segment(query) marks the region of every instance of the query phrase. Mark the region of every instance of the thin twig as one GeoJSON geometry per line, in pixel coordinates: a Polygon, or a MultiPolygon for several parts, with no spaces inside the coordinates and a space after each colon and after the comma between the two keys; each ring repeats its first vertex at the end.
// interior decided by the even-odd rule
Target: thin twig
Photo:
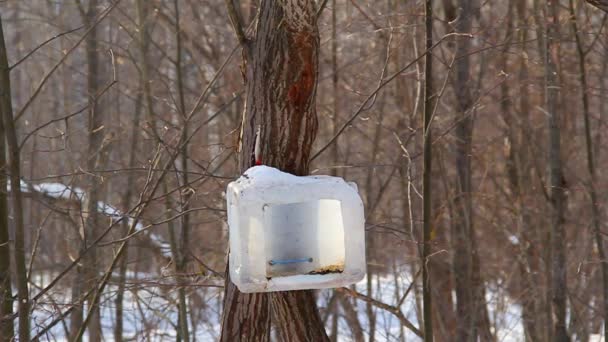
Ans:
{"type": "Polygon", "coordinates": [[[243,24],[240,14],[235,5],[233,0],[225,0],[226,6],[231,23],[236,35],[240,45],[245,46],[248,40],[244,31],[243,24]]]}
{"type": "Polygon", "coordinates": [[[82,36],[63,56],[51,69],[42,79],[38,86],[19,112],[15,115],[14,120],[16,122],[23,116],[25,112],[33,102],[39,94],[48,80],[49,80],[52,74],[63,64],[70,54],[78,48],[78,47],[100,22],[119,4],[121,0],[117,0],[109,6],[101,13],[97,19],[87,30],[82,36]]]}
{"type": "Polygon", "coordinates": [[[456,36],[463,36],[471,38],[473,36],[469,34],[453,33],[445,35],[435,43],[427,50],[405,66],[396,72],[378,86],[363,102],[358,109],[344,124],[330,140],[330,141],[311,157],[310,161],[314,160],[336,141],[339,136],[345,131],[364,110],[369,102],[388,84],[428,54],[436,47],[449,37],[456,36]]]}
{"type": "Polygon", "coordinates": [[[78,27],[56,35],[48,39],[40,44],[24,56],[12,65],[9,67],[9,71],[15,68],[23,62],[41,48],[52,41],[61,37],[82,29],[85,26],[82,26],[78,27]]]}
{"type": "Polygon", "coordinates": [[[375,306],[379,308],[387,311],[391,313],[399,319],[402,324],[413,332],[419,337],[423,337],[422,333],[403,313],[399,308],[382,302],[353,290],[343,287],[335,290],[348,295],[354,298],[362,300],[375,306]]]}

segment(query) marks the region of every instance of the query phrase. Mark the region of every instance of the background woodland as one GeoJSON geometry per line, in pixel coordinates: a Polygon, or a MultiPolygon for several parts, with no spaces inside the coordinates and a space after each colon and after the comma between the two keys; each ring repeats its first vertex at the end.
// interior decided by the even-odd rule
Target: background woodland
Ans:
{"type": "MultiPolygon", "coordinates": [[[[422,240],[423,113],[425,77],[433,80],[432,151],[429,273],[431,282],[433,328],[436,341],[551,341],[562,337],[577,341],[598,341],[604,336],[608,309],[608,265],[606,261],[608,162],[608,13],[581,0],[433,0],[433,73],[425,76],[425,2],[412,0],[317,0],[319,41],[316,98],[318,132],[311,151],[309,173],[336,175],[357,183],[366,208],[368,278],[354,287],[316,292],[316,306],[330,341],[403,341],[422,339],[423,297],[419,248],[422,240]]],[[[242,53],[225,1],[217,0],[0,0],[0,13],[10,84],[1,76],[2,144],[0,159],[6,163],[0,185],[8,190],[0,196],[0,339],[72,340],[83,334],[91,340],[211,341],[220,339],[228,236],[224,193],[227,183],[240,175],[238,150],[246,92],[242,53]]],[[[256,30],[259,0],[237,1],[246,36],[256,30]]],[[[272,329],[272,340],[286,339],[272,329]]]]}

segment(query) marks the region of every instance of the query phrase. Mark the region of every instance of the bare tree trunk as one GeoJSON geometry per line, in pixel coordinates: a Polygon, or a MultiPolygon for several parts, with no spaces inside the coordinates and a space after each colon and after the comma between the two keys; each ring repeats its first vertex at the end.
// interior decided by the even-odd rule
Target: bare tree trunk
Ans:
{"type": "Polygon", "coordinates": [[[569,341],[566,325],[567,287],[566,278],[566,245],[564,228],[565,188],[561,158],[560,127],[560,114],[559,107],[560,84],[557,73],[557,64],[559,60],[559,0],[547,0],[546,7],[546,34],[544,55],[545,63],[546,109],[548,115],[549,138],[548,145],[551,223],[551,284],[550,288],[552,303],[552,311],[553,323],[552,340],[560,342],[569,341]]]}
{"type": "Polygon", "coordinates": [[[598,185],[596,173],[594,153],[594,144],[592,136],[590,118],[591,116],[589,107],[588,86],[586,70],[586,54],[583,44],[583,39],[580,34],[578,26],[578,20],[574,5],[573,0],[569,1],[572,28],[574,32],[579,62],[578,64],[581,89],[581,99],[582,103],[584,120],[587,163],[589,175],[589,180],[588,189],[591,201],[592,225],[597,249],[600,261],[600,265],[602,276],[602,291],[603,299],[601,307],[602,307],[604,319],[604,328],[605,334],[608,334],[608,262],[606,262],[606,255],[601,228],[601,217],[597,193],[596,189],[598,185]]]}
{"type": "MultiPolygon", "coordinates": [[[[435,335],[441,341],[449,340],[455,336],[457,327],[457,319],[454,310],[455,307],[453,295],[454,291],[454,281],[452,275],[452,270],[451,259],[449,255],[436,255],[431,260],[431,270],[433,274],[436,304],[435,307],[436,315],[440,317],[436,322],[439,322],[439,326],[435,328],[435,335]]],[[[435,204],[435,208],[439,211],[442,206],[447,206],[448,214],[448,218],[452,220],[454,213],[453,204],[450,197],[450,187],[449,178],[445,165],[444,148],[434,150],[439,152],[436,154],[437,168],[436,179],[441,179],[441,183],[447,200],[445,204],[439,203],[435,204]]],[[[449,242],[449,231],[445,228],[437,232],[437,236],[434,243],[447,249],[449,242]]]]}
{"type": "MultiPolygon", "coordinates": [[[[471,150],[473,129],[472,108],[473,103],[470,80],[470,59],[468,55],[470,44],[469,38],[462,38],[457,43],[456,56],[464,56],[456,61],[456,71],[454,87],[458,105],[455,129],[456,137],[456,152],[457,190],[454,209],[455,221],[453,225],[454,261],[454,270],[457,304],[457,340],[465,342],[475,341],[478,333],[476,323],[478,317],[475,305],[475,287],[473,281],[473,242],[474,236],[472,218],[471,150]]],[[[472,26],[472,3],[468,0],[459,0],[458,4],[460,11],[456,16],[455,30],[460,33],[470,33],[472,26]]]]}
{"type": "MultiPolygon", "coordinates": [[[[9,236],[9,232],[7,194],[5,190],[0,190],[0,341],[10,341],[14,335],[14,327],[13,320],[5,318],[12,315],[13,311],[13,304],[12,285],[10,263],[10,256],[11,252],[9,236]]],[[[4,112],[9,110],[12,118],[12,108],[10,78],[8,66],[7,54],[2,27],[1,17],[0,19],[0,115],[4,117],[4,112]]],[[[0,167],[5,171],[7,167],[6,158],[6,137],[4,125],[0,118],[0,167]]],[[[7,189],[7,175],[3,172],[0,176],[0,189],[7,189]]]]}
{"type": "MultiPolygon", "coordinates": [[[[128,259],[129,251],[128,240],[124,253],[120,262],[119,271],[118,287],[115,302],[116,325],[114,329],[114,337],[117,342],[123,338],[124,298],[126,275],[128,268],[128,259]]],[[[130,169],[136,166],[136,156],[139,137],[141,111],[143,106],[145,90],[147,85],[147,73],[145,78],[142,70],[140,80],[140,94],[138,94],[135,105],[135,116],[132,124],[131,135],[131,140],[128,164],[128,168],[130,169]]],[[[142,69],[147,65],[147,52],[148,28],[146,14],[146,6],[144,0],[137,0],[136,4],[137,10],[138,39],[139,56],[142,69]]],[[[123,207],[124,213],[129,208],[133,192],[133,186],[135,179],[135,173],[128,173],[126,184],[129,184],[125,192],[123,199],[123,207]]],[[[129,220],[124,220],[122,225],[124,234],[128,232],[129,220]]]]}
{"type": "MultiPolygon", "coordinates": [[[[423,310],[424,338],[425,342],[431,342],[434,340],[433,335],[432,287],[431,273],[428,268],[429,263],[428,259],[431,253],[432,207],[432,190],[431,186],[432,168],[432,129],[431,131],[432,117],[436,101],[434,92],[433,81],[433,54],[427,53],[425,59],[425,70],[424,77],[425,81],[424,96],[423,136],[424,152],[423,181],[423,241],[421,257],[423,297],[423,310]]],[[[425,34],[426,50],[429,51],[433,45],[433,13],[432,0],[425,0],[425,34]]]]}
{"type": "Polygon", "coordinates": [[[520,31],[519,41],[521,45],[519,80],[520,88],[519,88],[521,120],[521,135],[518,141],[518,146],[512,148],[517,148],[519,152],[515,159],[517,171],[518,201],[520,230],[522,237],[522,259],[526,261],[522,266],[522,275],[526,282],[526,287],[530,291],[526,297],[528,316],[526,323],[529,341],[544,341],[544,327],[548,323],[542,310],[546,305],[543,294],[542,283],[542,277],[540,268],[541,262],[541,257],[538,250],[535,246],[540,243],[539,232],[531,222],[531,216],[529,207],[525,201],[532,187],[530,180],[531,159],[530,152],[531,136],[529,115],[530,111],[529,86],[529,70],[527,54],[528,27],[529,23],[527,7],[527,2],[522,1],[517,4],[518,18],[518,27],[520,31]]]}
{"type": "MultiPolygon", "coordinates": [[[[368,260],[368,264],[366,280],[366,295],[373,299],[373,292],[374,278],[375,274],[380,268],[373,266],[379,264],[379,258],[382,257],[377,248],[380,244],[380,240],[376,239],[373,231],[366,231],[366,253],[368,260]]],[[[378,153],[381,148],[380,144],[382,139],[384,111],[384,101],[380,101],[379,107],[377,111],[377,121],[375,127],[370,158],[370,164],[375,165],[378,157],[378,153]]],[[[367,208],[376,208],[378,206],[379,196],[375,196],[373,177],[376,176],[376,169],[372,167],[368,170],[365,183],[366,195],[366,202],[367,208]]],[[[366,302],[366,312],[368,319],[369,327],[368,342],[375,342],[376,330],[376,310],[371,302],[366,302]]],[[[366,220],[373,220],[373,209],[371,209],[367,214],[366,220]]],[[[388,52],[390,48],[387,45],[386,54],[382,59],[388,59],[388,52]]],[[[387,38],[385,44],[391,43],[387,38]]]]}
{"type": "MultiPolygon", "coordinates": [[[[129,242],[127,239],[125,250],[121,258],[119,268],[119,272],[115,303],[116,324],[114,328],[114,337],[116,341],[122,340],[124,336],[123,328],[124,306],[123,302],[126,284],[126,276],[128,268],[129,242]]],[[[140,135],[139,132],[140,128],[139,124],[142,108],[143,96],[139,93],[135,101],[134,117],[131,126],[128,162],[127,163],[127,169],[134,169],[136,166],[137,148],[140,135]]],[[[135,173],[131,172],[127,176],[126,185],[128,185],[122,199],[123,212],[127,212],[131,204],[135,181],[135,173]]],[[[128,234],[129,224],[130,220],[124,218],[121,225],[123,237],[128,234]]]]}
{"type": "MultiPolygon", "coordinates": [[[[10,248],[7,199],[7,195],[5,191],[0,191],[0,341],[9,341],[14,335],[14,325],[12,319],[4,318],[11,316],[13,312],[13,300],[10,261],[10,248]]],[[[4,126],[0,120],[0,167],[6,169],[6,156],[5,133],[4,126]]],[[[0,175],[0,189],[7,189],[7,177],[4,173],[0,175]]],[[[5,97],[4,93],[2,89],[6,89],[3,85],[0,91],[0,102],[5,97]]]]}
{"type": "MultiPolygon", "coordinates": [[[[520,250],[517,258],[519,270],[525,292],[521,299],[524,334],[527,341],[543,341],[541,328],[544,324],[544,315],[539,310],[542,297],[541,285],[538,275],[538,259],[535,235],[533,231],[534,227],[531,223],[529,210],[525,200],[531,187],[529,180],[529,157],[527,136],[529,136],[528,128],[529,124],[528,113],[530,109],[529,98],[527,48],[527,5],[524,1],[511,4],[509,11],[508,18],[514,15],[513,7],[517,8],[517,27],[520,36],[511,39],[517,39],[521,49],[518,66],[520,116],[513,112],[513,102],[511,98],[507,80],[501,83],[501,105],[506,126],[507,145],[506,158],[506,170],[517,216],[517,230],[520,250]]],[[[508,49],[512,46],[510,42],[503,47],[503,63],[502,70],[509,74],[508,57],[508,49]]],[[[510,40],[510,36],[514,31],[509,18],[509,32],[505,36],[510,40]]]]}
{"type": "Polygon", "coordinates": [[[10,178],[11,188],[11,200],[15,231],[15,237],[14,258],[16,266],[16,277],[18,296],[19,336],[19,340],[24,341],[29,341],[30,333],[30,306],[26,264],[26,254],[24,237],[25,233],[23,214],[23,203],[21,189],[20,164],[20,152],[15,123],[13,117],[11,94],[10,71],[7,57],[7,53],[1,19],[0,20],[0,113],[2,117],[7,148],[8,146],[7,170],[10,178]]]}
{"type": "MultiPolygon", "coordinates": [[[[244,70],[247,93],[247,100],[242,124],[240,166],[242,172],[254,164],[255,131],[260,128],[261,163],[297,175],[308,174],[311,148],[318,129],[315,104],[318,73],[318,60],[319,38],[317,27],[315,2],[311,0],[261,0],[255,39],[247,39],[231,1],[227,0],[239,39],[244,45],[244,70]]],[[[314,291],[294,291],[265,294],[241,294],[228,277],[226,285],[221,341],[265,341],[269,339],[271,313],[281,339],[288,341],[329,341],[316,306],[314,291]]]]}
{"type": "Polygon", "coordinates": [[[338,298],[344,311],[345,318],[352,332],[353,336],[353,340],[356,342],[364,342],[364,336],[363,329],[360,323],[357,311],[356,311],[354,306],[350,299],[343,295],[338,293],[339,298],[338,298]]]}
{"type": "Polygon", "coordinates": [[[181,186],[185,188],[180,193],[180,199],[181,225],[178,254],[174,255],[177,278],[180,285],[178,291],[178,323],[179,333],[176,340],[186,342],[190,341],[188,321],[188,310],[186,296],[185,278],[188,249],[189,230],[190,228],[189,199],[192,192],[188,190],[189,185],[188,168],[188,142],[189,130],[185,106],[184,87],[182,73],[182,46],[180,28],[180,17],[178,0],[174,0],[175,23],[176,39],[176,57],[175,66],[177,78],[178,108],[178,117],[182,119],[183,128],[180,143],[181,149],[179,159],[179,166],[181,186]]]}
{"type": "MultiPolygon", "coordinates": [[[[99,66],[98,45],[99,36],[96,27],[92,27],[98,12],[98,0],[91,0],[86,11],[80,6],[81,14],[86,27],[92,29],[86,39],[87,89],[89,100],[88,123],[87,129],[88,137],[86,159],[86,168],[91,172],[97,168],[102,162],[106,153],[103,143],[104,133],[108,130],[104,126],[102,110],[98,103],[97,95],[101,88],[102,71],[99,66]]],[[[96,176],[91,175],[87,182],[81,235],[82,240],[81,251],[82,253],[97,236],[97,229],[99,225],[98,202],[101,196],[101,183],[96,176]]],[[[73,301],[77,301],[86,290],[97,286],[99,275],[97,248],[93,247],[84,258],[82,269],[77,270],[72,297],[73,301]]],[[[87,327],[89,331],[89,341],[97,342],[102,340],[100,309],[96,304],[92,310],[92,315],[87,327]]],[[[72,338],[75,338],[83,323],[83,312],[81,304],[74,312],[70,321],[72,338]]],[[[87,299],[91,305],[92,297],[87,299]]]]}
{"type": "MultiPolygon", "coordinates": [[[[338,88],[339,77],[337,51],[338,47],[337,32],[337,17],[336,0],[332,0],[332,25],[331,52],[332,60],[331,58],[332,74],[332,97],[333,95],[332,104],[333,108],[332,119],[332,136],[336,136],[337,133],[340,127],[338,122],[339,114],[339,86],[338,88]]],[[[335,167],[338,165],[339,151],[337,140],[332,147],[332,161],[335,167]]],[[[335,168],[331,171],[333,176],[338,176],[338,169],[335,168]]]]}
{"type": "MultiPolygon", "coordinates": [[[[544,316],[541,322],[545,324],[539,330],[546,341],[552,340],[552,310],[551,287],[551,250],[550,245],[551,233],[551,229],[550,225],[546,225],[546,227],[540,228],[537,236],[539,243],[542,243],[544,247],[540,252],[540,258],[539,269],[543,275],[540,279],[542,278],[542,286],[543,294],[539,304],[540,313],[544,316]]],[[[544,60],[546,45],[545,17],[543,14],[545,0],[533,0],[532,14],[534,18],[537,47],[540,56],[544,60]]],[[[541,95],[543,104],[546,105],[547,97],[547,89],[546,84],[543,84],[541,95]]],[[[541,164],[535,160],[533,161],[536,165],[537,171],[540,175],[541,164]]],[[[534,146],[530,146],[530,150],[534,153],[534,146]]],[[[532,142],[532,136],[529,136],[529,142],[532,142]]],[[[530,132],[535,132],[532,128],[530,132]]],[[[537,150],[536,154],[541,153],[537,150]]],[[[541,221],[544,225],[545,220],[541,221]]]]}

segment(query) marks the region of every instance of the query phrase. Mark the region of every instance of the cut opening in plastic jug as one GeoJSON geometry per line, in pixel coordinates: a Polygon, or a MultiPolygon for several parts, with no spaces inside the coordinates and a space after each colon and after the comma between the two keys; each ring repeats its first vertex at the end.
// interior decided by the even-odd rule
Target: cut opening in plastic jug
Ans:
{"type": "Polygon", "coordinates": [[[264,221],[267,228],[266,251],[267,262],[266,277],[271,278],[277,276],[286,276],[300,274],[307,274],[340,273],[344,271],[345,254],[344,239],[344,227],[341,213],[342,211],[340,201],[333,199],[323,199],[316,201],[268,205],[264,206],[264,221]]]}
{"type": "Polygon", "coordinates": [[[363,206],[355,185],[337,177],[321,176],[298,177],[266,166],[256,166],[248,170],[237,180],[229,184],[227,189],[228,221],[230,240],[229,271],[232,280],[242,292],[262,292],[329,288],[349,285],[359,281],[366,275],[363,206]]]}

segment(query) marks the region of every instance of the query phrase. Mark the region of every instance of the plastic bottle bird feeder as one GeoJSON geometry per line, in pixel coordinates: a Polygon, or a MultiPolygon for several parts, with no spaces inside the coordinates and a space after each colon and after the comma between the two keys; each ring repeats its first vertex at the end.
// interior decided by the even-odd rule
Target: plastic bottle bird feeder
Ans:
{"type": "Polygon", "coordinates": [[[366,271],[364,221],[363,205],[354,183],[346,183],[342,178],[326,176],[314,176],[298,177],[267,166],[257,166],[249,169],[237,180],[228,184],[227,195],[228,220],[230,239],[229,269],[231,278],[240,291],[245,293],[330,288],[353,284],[363,279],[366,271]]]}

